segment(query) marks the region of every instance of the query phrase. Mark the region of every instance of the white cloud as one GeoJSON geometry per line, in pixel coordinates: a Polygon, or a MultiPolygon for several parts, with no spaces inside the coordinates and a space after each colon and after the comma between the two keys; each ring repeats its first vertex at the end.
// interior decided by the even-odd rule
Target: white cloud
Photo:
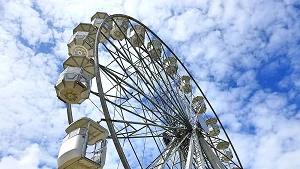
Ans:
{"type": "Polygon", "coordinates": [[[2,158],[1,158],[0,162],[0,166],[1,168],[10,169],[18,168],[23,169],[29,169],[27,168],[34,169],[39,169],[37,168],[46,169],[50,169],[50,168],[45,166],[45,163],[51,164],[52,163],[56,160],[52,157],[47,156],[47,155],[42,152],[46,150],[41,150],[40,146],[37,144],[32,144],[29,146],[24,150],[18,150],[18,153],[13,156],[9,155],[2,158]],[[48,160],[47,162],[47,158],[49,158],[52,160],[48,160]]]}
{"type": "MultiPolygon", "coordinates": [[[[206,94],[229,133],[245,168],[300,168],[300,163],[296,159],[300,154],[299,102],[300,98],[299,89],[300,84],[299,77],[300,64],[299,49],[300,34],[299,29],[299,2],[295,0],[275,1],[263,1],[259,0],[251,1],[220,0],[204,1],[179,1],[163,0],[159,2],[145,1],[64,1],[26,1],[0,1],[0,56],[1,60],[0,73],[0,96],[1,100],[0,109],[0,134],[3,138],[0,142],[0,168],[48,169],[56,167],[56,159],[67,122],[66,110],[64,104],[57,99],[53,86],[62,68],[62,61],[68,57],[66,44],[72,34],[72,30],[79,22],[89,22],[92,15],[97,11],[105,11],[110,14],[121,13],[132,16],[140,20],[156,32],[172,49],[185,64],[206,94]],[[278,80],[267,86],[261,83],[265,77],[275,76],[278,80]]],[[[89,101],[85,101],[82,105],[74,106],[74,119],[87,115],[97,120],[104,117],[89,101]]],[[[117,168],[118,157],[110,140],[106,168],[117,168]]],[[[107,53],[100,51],[100,63],[107,63],[107,53]]],[[[100,107],[99,99],[95,97],[90,98],[100,107]]],[[[127,141],[125,149],[131,149],[127,141]]],[[[140,141],[133,142],[136,147],[140,141]]],[[[129,159],[135,159],[132,153],[129,159]]]]}

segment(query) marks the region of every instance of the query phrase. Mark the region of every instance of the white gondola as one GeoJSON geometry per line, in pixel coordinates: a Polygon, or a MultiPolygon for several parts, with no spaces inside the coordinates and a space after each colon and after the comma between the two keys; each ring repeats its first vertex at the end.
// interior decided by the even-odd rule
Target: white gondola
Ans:
{"type": "Polygon", "coordinates": [[[130,29],[130,41],[133,47],[140,47],[144,44],[145,36],[145,30],[143,26],[139,25],[136,25],[131,28],[130,29]]]}
{"type": "Polygon", "coordinates": [[[150,55],[150,56],[152,59],[156,59],[160,58],[162,50],[161,47],[162,49],[162,45],[160,41],[158,40],[151,40],[153,41],[149,41],[147,45],[147,50],[149,51],[150,55]]]}
{"type": "Polygon", "coordinates": [[[229,147],[229,142],[222,140],[218,142],[217,141],[216,147],[217,149],[222,150],[223,150],[229,147]]]}
{"type": "Polygon", "coordinates": [[[228,149],[224,149],[222,152],[223,154],[221,156],[221,161],[223,162],[227,162],[231,160],[232,160],[233,156],[233,154],[231,150],[232,149],[226,148],[228,149]]]}
{"type": "Polygon", "coordinates": [[[206,120],[206,123],[208,127],[209,133],[210,136],[214,136],[214,137],[218,135],[219,135],[220,131],[220,130],[217,124],[215,123],[217,123],[217,119],[214,118],[210,118],[206,120]]]}
{"type": "Polygon", "coordinates": [[[90,91],[90,81],[91,81],[89,76],[82,68],[76,67],[67,67],[60,75],[55,86],[57,97],[63,101],[72,104],[79,104],[81,103],[89,97],[90,91]]]}
{"type": "Polygon", "coordinates": [[[96,29],[90,24],[84,23],[80,23],[73,31],[73,35],[70,40],[68,44],[67,43],[69,56],[79,56],[92,58],[94,54],[93,44],[95,39],[96,29]]]}
{"type": "Polygon", "coordinates": [[[171,76],[175,74],[177,72],[178,68],[177,61],[175,57],[168,57],[163,61],[164,65],[164,68],[167,75],[171,76]]]}
{"type": "Polygon", "coordinates": [[[127,18],[123,17],[117,17],[113,18],[114,22],[112,22],[112,28],[110,32],[111,36],[114,40],[123,40],[127,34],[127,32],[129,21],[127,18]]]}
{"type": "Polygon", "coordinates": [[[192,88],[190,81],[190,77],[188,76],[181,76],[179,80],[179,86],[181,90],[184,94],[187,94],[191,92],[192,88]]]}
{"type": "Polygon", "coordinates": [[[213,124],[208,126],[209,134],[210,136],[214,136],[214,137],[219,135],[220,131],[220,130],[217,124],[213,124]]]}
{"type": "Polygon", "coordinates": [[[101,31],[102,33],[99,39],[99,42],[102,43],[104,42],[109,38],[110,34],[110,30],[112,25],[112,21],[110,20],[104,23],[103,24],[104,20],[109,16],[107,13],[102,12],[98,12],[96,13],[91,17],[91,21],[92,25],[98,28],[100,27],[103,22],[102,28],[101,31]]]}
{"type": "Polygon", "coordinates": [[[196,114],[202,114],[206,112],[206,106],[204,102],[204,98],[201,96],[197,96],[193,98],[192,103],[194,109],[196,114]]]}
{"type": "Polygon", "coordinates": [[[58,165],[58,169],[102,169],[105,163],[106,153],[106,139],[108,135],[108,131],[103,127],[99,124],[91,119],[84,117],[70,124],[66,130],[67,135],[65,137],[61,146],[57,160],[58,165]],[[88,144],[89,145],[95,146],[96,144],[101,142],[101,148],[96,150],[92,152],[92,158],[86,157],[86,152],[88,144]]]}
{"type": "Polygon", "coordinates": [[[207,109],[205,103],[202,104],[204,105],[201,105],[200,109],[197,110],[199,114],[201,114],[205,113],[207,109]]]}
{"type": "Polygon", "coordinates": [[[71,56],[63,62],[63,66],[65,70],[68,67],[80,67],[84,69],[87,74],[88,72],[88,76],[89,75],[91,79],[95,76],[94,67],[94,60],[90,58],[86,57],[78,56],[71,56]]]}
{"type": "Polygon", "coordinates": [[[209,125],[216,124],[217,123],[217,119],[215,118],[210,118],[206,120],[206,124],[209,125]]]}

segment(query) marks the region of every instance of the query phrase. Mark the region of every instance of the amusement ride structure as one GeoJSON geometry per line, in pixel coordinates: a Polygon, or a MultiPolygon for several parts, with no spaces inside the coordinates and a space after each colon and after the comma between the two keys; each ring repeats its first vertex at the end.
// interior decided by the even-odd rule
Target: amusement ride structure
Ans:
{"type": "Polygon", "coordinates": [[[66,135],[63,140],[57,160],[58,169],[106,169],[105,161],[107,149],[114,149],[118,155],[120,164],[118,168],[133,169],[137,168],[142,169],[239,169],[243,168],[235,150],[220,120],[201,89],[183,63],[165,43],[152,31],[142,23],[131,17],[120,14],[109,15],[102,12],[98,12],[91,17],[91,23],[80,23],[73,31],[73,35],[67,45],[69,57],[63,64],[64,69],[57,81],[55,88],[58,98],[66,103],[69,125],[66,129],[66,135]],[[85,117],[73,121],[71,104],[80,104],[89,99],[90,95],[94,95],[98,97],[102,107],[103,119],[93,119],[85,117]],[[95,84],[97,91],[91,91],[92,80],[95,84]],[[97,52],[101,53],[100,58],[97,52]],[[108,142],[109,138],[113,142],[108,142]]]}

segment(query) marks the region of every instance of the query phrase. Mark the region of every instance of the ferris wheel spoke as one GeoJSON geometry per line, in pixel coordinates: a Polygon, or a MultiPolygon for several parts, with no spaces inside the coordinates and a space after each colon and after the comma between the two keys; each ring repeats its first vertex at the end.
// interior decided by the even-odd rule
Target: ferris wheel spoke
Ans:
{"type": "Polygon", "coordinates": [[[137,113],[132,111],[132,110],[125,108],[125,106],[122,107],[114,102],[113,102],[110,100],[106,99],[106,101],[112,105],[113,105],[123,110],[124,110],[129,113],[142,119],[146,121],[148,121],[154,123],[156,122],[143,116],[137,113]]]}
{"type": "MultiPolygon", "coordinates": [[[[155,77],[151,71],[148,72],[150,72],[150,76],[148,73],[144,73],[148,76],[148,79],[152,79],[151,78],[154,80],[147,80],[147,79],[139,70],[135,70],[138,72],[139,76],[141,76],[144,81],[146,81],[146,84],[150,84],[148,85],[152,88],[154,88],[158,87],[158,89],[153,91],[157,93],[155,94],[151,94],[158,96],[159,100],[161,100],[164,106],[165,104],[167,109],[171,109],[171,111],[175,112],[179,112],[183,112],[183,109],[179,110],[175,106],[173,107],[169,106],[172,105],[177,105],[175,104],[168,104],[174,102],[170,99],[174,99],[173,98],[171,93],[166,93],[165,91],[169,92],[168,89],[169,88],[163,88],[159,81],[156,80],[159,79],[155,77]],[[157,85],[156,85],[152,82],[155,81],[157,85]],[[176,111],[173,109],[177,109],[176,111]],[[158,93],[161,92],[163,93],[158,93]],[[165,96],[167,97],[162,97],[165,96]]],[[[150,91],[152,91],[151,89],[150,91]]],[[[180,115],[179,113],[178,115],[180,115]]]]}
{"type": "Polygon", "coordinates": [[[181,168],[177,168],[182,166],[180,166],[181,164],[181,162],[178,154],[178,150],[174,156],[173,155],[172,165],[172,169],[179,169],[181,168]]]}
{"type": "MultiPolygon", "coordinates": [[[[127,52],[124,51],[129,51],[130,53],[130,50],[128,49],[124,50],[123,48],[124,53],[121,53],[121,54],[123,57],[127,56],[126,58],[132,59],[131,58],[133,57],[128,56],[128,55],[127,52]],[[125,56],[124,54],[125,53],[125,56]]],[[[141,53],[140,55],[141,52],[140,51],[138,52],[136,51],[138,57],[139,56],[138,60],[139,59],[141,61],[143,61],[145,57],[141,58],[141,53]]],[[[129,41],[127,37],[126,39],[127,39],[127,41],[125,41],[127,46],[128,46],[128,43],[126,42],[129,41]]],[[[179,101],[177,99],[177,102],[173,102],[176,103],[179,101]]],[[[146,65],[143,67],[147,67],[147,65],[146,65]]],[[[119,54],[116,55],[120,56],[120,54],[119,54]]],[[[127,62],[133,61],[131,60],[127,62]]],[[[135,49],[134,47],[134,50],[137,50],[135,49]]],[[[153,79],[156,80],[156,78],[153,79]]],[[[184,109],[180,110],[183,111],[183,110],[184,109]]],[[[112,45],[114,45],[113,43],[112,45]]],[[[117,51],[116,53],[118,53],[117,51]]],[[[174,105],[176,105],[175,103],[174,105]]],[[[149,84],[149,81],[148,82],[149,84]]]]}
{"type": "Polygon", "coordinates": [[[177,93],[172,86],[171,82],[170,82],[169,78],[164,78],[160,75],[162,74],[158,74],[162,80],[161,79],[162,84],[158,83],[159,86],[162,90],[164,94],[165,95],[170,97],[167,97],[168,101],[168,103],[171,103],[175,108],[176,106],[177,111],[180,112],[184,112],[184,108],[179,104],[181,100],[180,99],[176,94],[177,93]],[[167,79],[167,82],[164,80],[167,79]]]}
{"type": "MultiPolygon", "coordinates": [[[[124,108],[128,106],[125,106],[124,105],[121,107],[118,108],[122,108],[122,109],[127,111],[143,119],[143,120],[151,122],[153,124],[148,123],[145,125],[151,125],[164,128],[165,130],[170,132],[171,134],[173,131],[175,129],[180,130],[180,128],[176,127],[172,127],[157,125],[153,120],[153,119],[144,118],[147,116],[142,116],[139,114],[133,112],[128,109],[124,108]],[[173,129],[173,130],[169,130],[172,129],[173,129]]],[[[118,105],[113,102],[109,100],[106,100],[116,106],[120,106],[118,105]]],[[[130,123],[137,124],[146,124],[144,123],[134,122],[130,122],[130,123]]],[[[118,121],[116,120],[111,120],[114,121],[118,121]]],[[[138,108],[133,108],[136,109],[138,108]]],[[[118,122],[120,122],[119,120],[118,122]]]]}
{"type": "MultiPolygon", "coordinates": [[[[137,149],[133,147],[135,146],[133,146],[131,140],[128,138],[127,139],[131,147],[138,162],[141,168],[143,168],[142,164],[139,157],[136,152],[135,150],[137,149]]],[[[127,132],[127,138],[128,136],[129,138],[128,134],[127,132]]]]}
{"type": "Polygon", "coordinates": [[[183,142],[187,139],[190,134],[187,134],[181,139],[180,140],[176,138],[171,141],[171,142],[164,150],[155,160],[150,163],[146,169],[163,169],[166,164],[169,160],[179,149],[179,148],[183,142]]]}
{"type": "MultiPolygon", "coordinates": [[[[145,157],[144,158],[146,148],[146,144],[147,140],[145,137],[144,139],[143,142],[144,140],[143,145],[144,145],[142,153],[142,165],[144,165],[144,161],[145,157]]],[[[145,133],[146,131],[146,134],[147,136],[149,131],[147,129],[147,127],[145,133]]],[[[151,137],[151,136],[150,135],[150,137],[151,137]]]]}
{"type": "MultiPolygon", "coordinates": [[[[186,128],[178,127],[167,126],[156,124],[155,122],[151,123],[141,122],[130,121],[120,120],[115,120],[113,119],[110,121],[115,122],[124,123],[131,124],[135,124],[147,126],[154,126],[158,127],[163,128],[166,130],[170,129],[171,131],[171,129],[176,130],[186,130],[186,128]]],[[[106,120],[104,119],[100,119],[104,121],[106,120]]]]}
{"type": "MultiPolygon", "coordinates": [[[[149,139],[153,139],[156,143],[157,149],[161,149],[159,148],[163,145],[158,145],[157,142],[157,140],[160,140],[159,137],[151,136],[145,137],[131,136],[133,137],[128,136],[130,137],[120,137],[120,139],[122,139],[126,140],[126,142],[130,145],[131,149],[130,150],[134,153],[135,157],[135,158],[139,164],[140,167],[143,168],[143,162],[142,164],[143,159],[140,154],[142,153],[135,151],[141,148],[140,145],[138,145],[133,143],[137,140],[135,139],[146,139],[147,137],[147,141],[149,137],[149,139]],[[133,140],[134,142],[131,141],[133,140]]],[[[143,152],[145,152],[145,148],[148,147],[144,144],[143,152]]],[[[155,134],[155,132],[151,131],[151,134],[155,134]]]]}
{"type": "MultiPolygon", "coordinates": [[[[147,102],[151,103],[151,105],[155,106],[160,111],[167,116],[171,118],[173,118],[179,122],[182,122],[182,120],[177,118],[178,117],[173,117],[167,112],[162,108],[161,107],[158,103],[156,103],[147,96],[144,92],[139,89],[138,89],[122,79],[117,77],[115,74],[111,73],[111,70],[106,69],[102,69],[102,71],[106,73],[113,81],[118,82],[116,83],[123,82],[120,84],[122,84],[128,87],[137,92],[145,98],[147,102]]],[[[138,101],[140,101],[142,100],[138,100],[136,97],[132,96],[132,93],[130,92],[121,85],[120,86],[120,87],[134,98],[138,101]]],[[[142,104],[146,107],[148,107],[145,104],[141,103],[142,104]]],[[[150,107],[149,109],[151,110],[150,107]]]]}
{"type": "MultiPolygon", "coordinates": [[[[132,109],[136,111],[137,109],[131,106],[125,106],[123,101],[122,105],[123,104],[122,106],[111,101],[107,99],[107,102],[111,103],[112,105],[116,106],[121,109],[127,111],[127,112],[132,114],[146,121],[148,121],[152,123],[155,123],[155,119],[156,120],[160,119],[160,117],[155,114],[157,113],[154,113],[156,118],[156,119],[155,118],[153,122],[153,119],[146,118],[146,116],[141,116],[143,115],[136,113],[138,112],[133,112],[132,109]]],[[[143,104],[145,108],[142,108],[143,111],[146,110],[148,111],[146,112],[151,111],[153,114],[153,110],[148,107],[147,106],[143,104]]],[[[132,97],[135,98],[137,97],[132,97]]],[[[138,100],[137,98],[136,100],[138,100]]]]}
{"type": "MultiPolygon", "coordinates": [[[[128,122],[130,121],[123,122],[120,120],[112,120],[112,122],[117,123],[115,122],[120,122],[125,125],[124,127],[116,131],[116,134],[119,135],[123,135],[127,133],[129,133],[128,137],[139,136],[139,137],[148,136],[146,131],[145,133],[143,129],[148,128],[157,136],[155,137],[162,137],[162,133],[168,131],[171,133],[174,133],[171,131],[175,129],[174,128],[170,128],[159,125],[152,124],[148,123],[149,124],[144,124],[140,122],[128,122]],[[134,130],[126,131],[122,133],[120,133],[128,128],[129,127],[130,127],[134,130]],[[151,126],[156,127],[154,128],[158,127],[160,128],[159,130],[157,129],[154,130],[150,128],[151,126]],[[137,127],[133,127],[134,124],[137,127]],[[138,130],[137,128],[138,126],[138,130]],[[140,132],[141,131],[143,132],[140,132]]],[[[185,129],[176,128],[176,130],[180,130],[185,131],[185,129]]],[[[170,135],[170,137],[175,137],[175,135],[170,135]]]]}
{"type": "MultiPolygon", "coordinates": [[[[170,105],[166,103],[164,99],[162,99],[160,96],[162,95],[159,93],[155,93],[157,94],[150,93],[153,95],[158,96],[161,98],[159,98],[163,103],[163,105],[170,105]]],[[[150,89],[155,87],[151,86],[149,88],[148,85],[151,85],[151,82],[147,81],[146,85],[147,84],[146,86],[149,91],[153,91],[151,90],[150,89]]],[[[173,111],[171,107],[167,107],[170,109],[174,112],[175,112],[174,109],[173,111]]],[[[157,100],[155,101],[159,101],[157,99],[157,97],[153,97],[157,100]]],[[[152,84],[153,86],[153,83],[152,84]]]]}
{"type": "MultiPolygon", "coordinates": [[[[161,154],[161,150],[160,150],[162,146],[161,139],[157,139],[155,138],[160,138],[162,137],[160,133],[156,133],[157,130],[155,130],[151,129],[148,125],[147,127],[149,127],[149,133],[152,134],[147,136],[149,137],[141,137],[142,138],[146,139],[147,138],[152,138],[154,141],[157,147],[157,148],[160,152],[161,154]],[[159,145],[157,141],[161,142],[160,143],[160,145],[159,145]]],[[[126,138],[128,139],[133,139],[140,138],[138,137],[135,136],[131,137],[126,138]]],[[[133,146],[132,146],[133,149],[137,148],[133,146]]],[[[167,167],[170,168],[168,165],[167,163],[167,167]]],[[[156,127],[158,126],[153,126],[156,127]]],[[[141,157],[136,157],[139,158],[141,157]]]]}
{"type": "MultiPolygon", "coordinates": [[[[137,59],[140,54],[141,53],[133,53],[137,51],[135,50],[132,51],[131,49],[133,48],[129,46],[131,45],[129,43],[131,42],[127,39],[129,38],[125,38],[125,41],[124,39],[125,44],[123,45],[119,42],[120,47],[119,50],[115,51],[117,52],[121,52],[125,54],[126,58],[133,62],[134,64],[132,65],[138,66],[139,60],[133,61],[133,58],[136,58],[137,59]]],[[[144,59],[147,56],[143,56],[144,59]]]]}
{"type": "Polygon", "coordinates": [[[176,93],[173,88],[171,84],[166,84],[166,83],[163,79],[161,85],[158,81],[157,83],[160,89],[161,90],[156,90],[163,93],[159,93],[158,95],[165,105],[168,105],[167,108],[173,110],[171,111],[177,112],[177,115],[181,117],[183,119],[187,119],[184,112],[185,112],[184,108],[182,107],[180,103],[182,102],[181,98],[176,95],[176,93]],[[173,107],[170,107],[171,104],[173,107]],[[174,111],[173,109],[174,108],[174,111]]]}
{"type": "MultiPolygon", "coordinates": [[[[120,133],[120,135],[127,134],[127,137],[136,136],[142,136],[146,133],[138,132],[146,128],[148,126],[142,126],[141,128],[132,130],[130,131],[125,131],[125,133],[120,133]]],[[[125,128],[126,130],[128,129],[126,128],[125,128]]],[[[159,132],[157,131],[156,131],[154,132],[159,132]]],[[[120,132],[119,130],[118,132],[120,132]]]]}
{"type": "MultiPolygon", "coordinates": [[[[131,149],[133,152],[135,156],[137,161],[141,168],[143,168],[143,162],[141,162],[141,160],[143,161],[143,158],[139,159],[141,158],[139,157],[137,151],[136,153],[136,149],[137,147],[133,145],[132,141],[131,140],[131,139],[144,138],[146,137],[131,136],[135,133],[141,130],[142,129],[146,128],[148,126],[144,126],[142,127],[141,128],[136,130],[136,131],[131,132],[131,131],[125,131],[127,132],[121,135],[127,134],[126,135],[128,136],[126,137],[122,137],[125,138],[127,140],[130,145],[131,149]]],[[[129,122],[126,122],[126,125],[129,126],[129,125],[132,126],[129,122]]],[[[152,135],[151,138],[155,139],[152,135]]],[[[156,132],[152,132],[152,134],[154,133],[156,132]]],[[[142,134],[144,133],[139,133],[142,134]]],[[[127,128],[125,129],[127,130],[127,128]]],[[[145,145],[144,146],[145,148],[145,145]]]]}
{"type": "Polygon", "coordinates": [[[150,127],[148,126],[149,131],[150,135],[151,133],[152,139],[154,142],[156,146],[159,153],[163,152],[162,151],[161,148],[163,147],[159,145],[162,145],[161,140],[162,139],[155,139],[159,136],[154,134],[156,133],[153,131],[157,130],[156,127],[157,126],[154,126],[154,130],[150,127]]]}
{"type": "MultiPolygon", "coordinates": [[[[121,60],[125,60],[130,63],[131,63],[132,66],[137,66],[137,68],[139,64],[139,60],[136,59],[140,56],[141,56],[140,53],[138,53],[134,48],[135,54],[131,49],[133,48],[128,47],[127,39],[127,41],[124,42],[127,44],[123,45],[119,42],[120,48],[116,46],[117,45],[110,40],[109,39],[109,44],[114,47],[114,50],[109,48],[106,44],[103,44],[103,45],[106,49],[114,58],[114,60],[120,59],[121,60]],[[124,48],[124,46],[127,46],[127,48],[124,48]],[[136,61],[133,60],[135,57],[136,61]]],[[[144,56],[142,58],[144,59],[148,56],[144,56]]],[[[123,65],[122,65],[123,67],[125,66],[123,65]]],[[[130,68],[130,67],[131,66],[127,67],[130,68]]]]}
{"type": "MultiPolygon", "coordinates": [[[[144,138],[142,137],[147,137],[150,136],[146,134],[148,134],[147,132],[139,133],[137,133],[138,131],[131,131],[127,133],[130,134],[126,137],[130,138],[135,137],[139,137],[144,138]],[[137,134],[135,134],[136,132],[137,134]]],[[[162,129],[160,130],[151,130],[152,133],[153,131],[153,137],[162,137],[162,133],[165,131],[162,129]]],[[[124,133],[120,133],[120,135],[124,135],[124,133]]],[[[141,130],[144,128],[140,128],[141,130]]]]}
{"type": "MultiPolygon", "coordinates": [[[[143,139],[158,138],[162,138],[162,136],[154,136],[148,135],[140,136],[136,135],[138,136],[117,136],[117,138],[122,139],[143,139]]],[[[108,138],[111,138],[109,135],[108,138]]]]}
{"type": "MultiPolygon", "coordinates": [[[[163,86],[165,86],[165,88],[169,93],[173,93],[174,94],[178,92],[173,90],[175,89],[173,88],[168,75],[167,76],[165,72],[164,74],[160,73],[164,70],[164,67],[161,61],[159,60],[154,60],[150,57],[153,66],[156,70],[159,73],[155,74],[161,78],[159,79],[163,82],[163,86]],[[159,69],[157,65],[161,66],[159,67],[159,69]],[[161,77],[164,75],[166,77],[161,77]],[[171,92],[169,91],[170,89],[171,91],[171,92]]],[[[178,99],[178,97],[174,97],[177,99],[173,101],[175,102],[170,102],[174,105],[178,105],[177,103],[180,103],[181,100],[178,99]]],[[[162,46],[162,54],[163,58],[167,58],[166,53],[164,49],[164,46],[162,46]]],[[[150,40],[151,38],[149,35],[148,31],[144,31],[150,40]]],[[[179,108],[181,108],[181,112],[184,112],[184,110],[180,104],[179,104],[179,108]]],[[[155,50],[156,54],[158,54],[157,51],[156,52],[155,50]]],[[[151,41],[150,41],[151,43],[153,42],[151,41]]],[[[172,79],[173,81],[175,80],[173,79],[172,79]]]]}
{"type": "MultiPolygon", "coordinates": [[[[157,130],[155,130],[151,129],[151,133],[150,133],[151,135],[150,136],[148,131],[147,133],[147,129],[150,127],[148,126],[142,126],[142,127],[136,130],[127,131],[122,133],[117,133],[118,136],[122,135],[123,137],[126,134],[127,135],[126,138],[139,138],[156,137],[162,137],[161,133],[165,131],[163,129],[157,130]],[[142,132],[139,132],[140,131],[142,132]]],[[[122,130],[123,130],[125,129],[126,131],[127,125],[122,130]]],[[[117,131],[120,132],[120,131],[121,130],[117,131]]],[[[176,136],[171,136],[174,137],[176,136]]]]}
{"type": "MultiPolygon", "coordinates": [[[[164,105],[169,105],[167,104],[166,104],[164,105]]],[[[124,69],[124,68],[123,67],[123,69],[124,69]]],[[[149,84],[149,83],[148,82],[148,84],[149,84]]],[[[152,87],[153,87],[153,86],[152,85],[152,87]]],[[[149,91],[149,88],[148,89],[149,91]]],[[[151,91],[151,90],[150,89],[150,91],[151,91]]],[[[164,101],[164,100],[163,99],[163,101],[164,101]]]]}
{"type": "Polygon", "coordinates": [[[143,63],[145,66],[146,72],[147,73],[142,73],[143,70],[137,70],[140,76],[144,76],[142,75],[145,74],[148,78],[144,77],[146,76],[142,77],[147,81],[147,84],[151,84],[151,87],[160,89],[161,90],[156,90],[154,91],[161,92],[163,93],[158,93],[158,96],[162,95],[169,96],[169,97],[161,98],[165,105],[171,105],[166,103],[171,103],[178,112],[183,112],[183,111],[182,107],[176,106],[179,104],[177,104],[179,100],[174,101],[174,97],[173,95],[174,91],[171,92],[169,89],[174,89],[171,87],[167,87],[172,85],[167,85],[164,81],[160,73],[156,74],[153,73],[153,71],[149,70],[150,65],[151,66],[156,67],[155,63],[151,62],[153,61],[149,62],[152,63],[148,65],[141,59],[140,59],[143,63]],[[147,79],[151,79],[152,80],[147,80],[147,79]],[[156,85],[153,83],[156,82],[156,85]],[[160,83],[162,82],[163,84],[160,83]],[[182,109],[177,109],[180,108],[182,109]]]}

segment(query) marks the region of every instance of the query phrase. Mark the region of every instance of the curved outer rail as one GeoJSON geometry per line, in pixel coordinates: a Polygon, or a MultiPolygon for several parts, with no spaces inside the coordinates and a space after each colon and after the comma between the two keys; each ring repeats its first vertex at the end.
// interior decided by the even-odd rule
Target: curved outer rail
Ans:
{"type": "Polygon", "coordinates": [[[111,119],[108,109],[105,99],[105,98],[102,85],[99,67],[98,51],[99,37],[101,33],[101,29],[103,25],[107,20],[111,19],[114,15],[111,15],[108,17],[102,22],[97,31],[94,46],[94,56],[95,74],[98,92],[101,104],[106,121],[109,131],[114,143],[116,149],[124,168],[126,169],[130,169],[130,167],[120,143],[115,132],[111,119]]]}

